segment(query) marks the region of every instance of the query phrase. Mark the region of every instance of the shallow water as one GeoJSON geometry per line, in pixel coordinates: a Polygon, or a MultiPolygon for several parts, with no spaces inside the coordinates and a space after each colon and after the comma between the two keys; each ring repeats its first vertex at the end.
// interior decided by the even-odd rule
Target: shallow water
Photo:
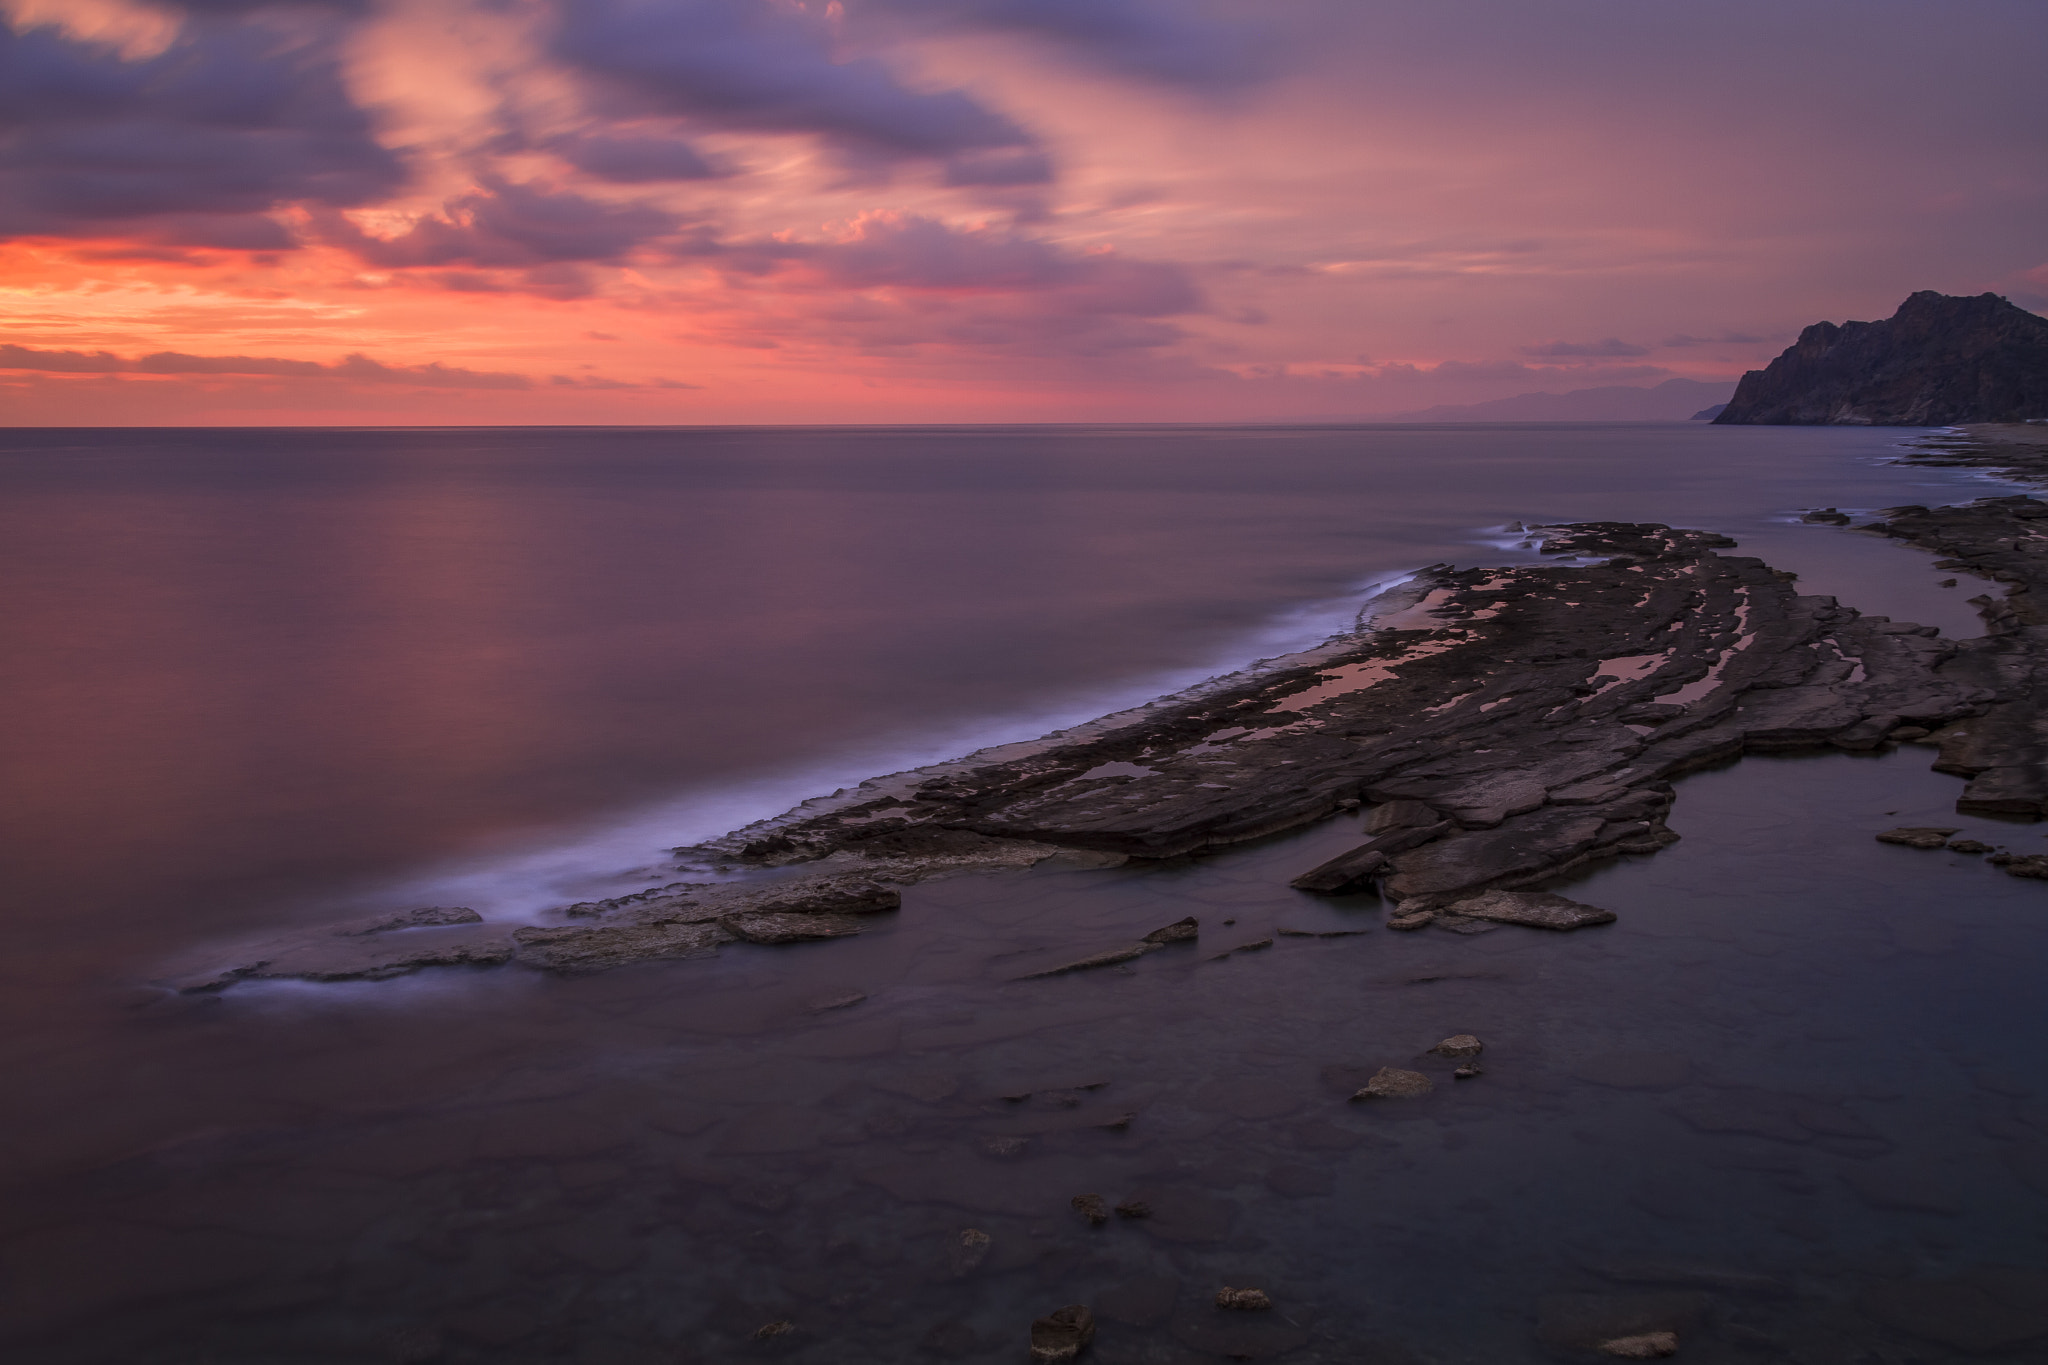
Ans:
{"type": "MultiPolygon", "coordinates": [[[[1997,488],[1960,472],[1883,466],[1901,432],[1642,428],[593,433],[10,433],[0,445],[11,629],[13,868],[0,1073],[9,1093],[0,1321],[41,1360],[719,1360],[779,1348],[822,1360],[1017,1359],[1028,1319],[1070,1300],[1103,1307],[1102,1359],[1168,1360],[1222,1345],[1340,1359],[1533,1360],[1532,1311],[1542,1295],[1606,1287],[1616,1258],[1729,1264],[1784,1279],[1786,1293],[1723,1295],[1694,1354],[1946,1360],[1881,1332],[1852,1303],[1870,1285],[1988,1262],[2041,1267],[2048,1202],[2016,1177],[2048,1144],[2037,1006],[2047,886],[1868,837],[1892,823],[1990,824],[1947,814],[1957,787],[1914,748],[1877,758],[1758,759],[1684,780],[1673,822],[1686,841],[1575,884],[1621,922],[1570,936],[1382,932],[1375,904],[1301,898],[1284,881],[1357,839],[1347,821],[1170,867],[965,878],[914,888],[894,923],[863,938],[559,980],[511,970],[172,999],[139,984],[174,947],[440,885],[515,910],[845,780],[1086,716],[1344,625],[1362,584],[1430,562],[1516,559],[1504,522],[1627,517],[1708,526],[1864,609],[1970,631],[1971,615],[1923,557],[1870,536],[1792,523],[1796,507],[1954,500],[1997,488]],[[1465,1029],[1487,1038],[1486,1075],[1399,1108],[1347,1105],[1360,1076],[1465,1029]],[[1110,973],[1014,983],[1036,952],[1148,930],[1192,912],[1204,939],[1110,973]],[[1282,1306],[1258,1340],[1223,1342],[1201,1298],[1222,1283],[1266,1285],[1282,1306]],[[1088,1230],[1066,1199],[1147,1194],[1156,1218],[1088,1230]],[[1274,926],[1369,931],[1207,959],[1274,926]],[[948,1249],[966,1227],[992,1235],[986,1261],[957,1276],[948,1249]]],[[[2029,847],[2037,827],[1995,826],[1996,841],[2029,847]]]]}
{"type": "Polygon", "coordinates": [[[1018,1359],[1026,1322],[1066,1301],[1097,1304],[1101,1360],[1216,1359],[1216,1287],[1266,1287],[1282,1311],[1225,1348],[1322,1360],[1532,1361],[1535,1309],[1546,1294],[1617,1290],[1613,1269],[1668,1262],[1771,1278],[1775,1285],[1718,1294],[1687,1358],[1950,1359],[1880,1331],[1852,1306],[1873,1283],[2048,1261],[2048,1200],[2015,1173],[2048,1153],[2047,1055],[2034,994],[2048,940],[2048,890],[1963,857],[1875,844],[1872,830],[1926,817],[2025,848],[2039,829],[1945,815],[1957,785],[1912,748],[1877,758],[1760,758],[1683,780],[1673,849],[1610,866],[1566,888],[1621,915],[1597,931],[1389,934],[1371,901],[1321,902],[1281,881],[1355,837],[1345,822],[1166,868],[971,877],[913,888],[893,925],[858,940],[643,967],[570,982],[491,972],[330,989],[271,987],[138,1009],[125,1034],[162,1069],[153,1095],[80,1094],[80,1119],[103,1132],[110,1102],[188,1106],[194,1132],[132,1154],[67,1147],[81,1169],[17,1205],[9,1265],[30,1325],[114,1301],[38,1359],[293,1360],[717,1360],[747,1357],[757,1328],[787,1320],[801,1360],[1018,1359]],[[1016,983],[1035,949],[1129,937],[1194,912],[1203,938],[1124,969],[1016,983]],[[1422,1100],[1352,1104],[1345,1097],[1379,1065],[1422,1065],[1439,1089],[1422,1100]],[[1155,1217],[1090,1229],[1066,1204],[1080,1192],[1147,1199],[1155,1217]],[[1461,1083],[1423,1049],[1465,1030],[1485,1039],[1484,1076],[1461,1083]],[[1368,930],[1224,955],[1279,928],[1368,930]],[[986,1261],[962,1274],[950,1253],[966,1228],[991,1236],[986,1261]]]}

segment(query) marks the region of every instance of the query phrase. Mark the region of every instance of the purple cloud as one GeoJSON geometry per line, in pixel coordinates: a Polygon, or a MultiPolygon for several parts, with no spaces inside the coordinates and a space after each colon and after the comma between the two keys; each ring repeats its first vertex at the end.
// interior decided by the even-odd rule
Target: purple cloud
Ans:
{"type": "Polygon", "coordinates": [[[348,248],[369,263],[390,268],[441,266],[508,268],[616,260],[639,245],[676,233],[683,221],[676,215],[643,203],[611,204],[573,193],[491,179],[478,190],[448,202],[439,214],[423,218],[395,238],[378,238],[365,233],[338,213],[318,220],[326,239],[348,248]]]}
{"type": "Polygon", "coordinates": [[[934,29],[1016,33],[1045,40],[1084,61],[1120,73],[1196,88],[1229,88],[1253,81],[1270,72],[1273,47],[1261,31],[1244,25],[1227,23],[1196,13],[1193,6],[1157,0],[849,0],[848,9],[855,16],[905,20],[934,29]]]}
{"type": "Polygon", "coordinates": [[[372,202],[393,192],[404,178],[398,160],[375,140],[367,116],[344,91],[326,29],[294,44],[256,26],[200,21],[157,56],[130,61],[99,45],[72,41],[49,29],[19,30],[0,22],[0,235],[87,236],[122,230],[177,244],[265,249],[290,245],[283,229],[259,215],[293,201],[338,208],[372,202]]]}
{"type": "Polygon", "coordinates": [[[593,106],[616,116],[655,114],[681,116],[728,129],[811,135],[869,157],[942,158],[984,149],[1031,147],[1033,138],[1007,118],[960,91],[922,92],[903,86],[887,68],[873,59],[838,60],[827,21],[802,10],[745,0],[576,0],[562,5],[549,49],[555,57],[588,78],[593,106]]]}
{"type": "Polygon", "coordinates": [[[619,184],[643,184],[716,178],[723,173],[685,142],[675,138],[641,134],[624,135],[581,134],[555,139],[546,145],[570,165],[597,178],[619,184]]]}

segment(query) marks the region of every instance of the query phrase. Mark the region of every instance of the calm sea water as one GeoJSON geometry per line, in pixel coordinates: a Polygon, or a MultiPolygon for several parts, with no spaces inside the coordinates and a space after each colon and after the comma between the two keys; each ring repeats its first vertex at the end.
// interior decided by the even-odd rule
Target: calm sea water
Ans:
{"type": "Polygon", "coordinates": [[[1862,609],[1976,634],[1976,617],[1925,557],[1867,535],[1797,524],[1797,508],[1953,501],[2004,488],[1972,474],[1890,465],[1901,431],[1653,426],[0,432],[8,889],[0,980],[0,1335],[40,1361],[361,1361],[1018,1360],[1029,1319],[1069,1301],[1103,1309],[1102,1359],[1539,1360],[1531,1324],[1545,1295],[1616,1288],[1616,1262],[1688,1261],[1765,1271],[1781,1286],[1720,1296],[1688,1357],[1946,1360],[1856,1309],[1885,1281],[2048,1263],[2042,1195],[2017,1175],[2048,1158],[2047,1064],[2036,1019],[2048,887],[1868,839],[1874,827],[1946,813],[1956,787],[1913,749],[1874,759],[1751,760],[1681,786],[1678,846],[1580,884],[1623,918],[1600,932],[1286,939],[1267,953],[1020,986],[1003,979],[1014,954],[1199,913],[1216,950],[1280,923],[1371,928],[1376,907],[1298,897],[1285,879],[1358,837],[1345,822],[1174,866],[954,880],[914,889],[896,923],[861,939],[557,980],[510,970],[174,999],[146,985],[165,957],[217,938],[422,900],[510,915],[661,877],[660,853],[867,776],[1072,723],[1350,625],[1367,588],[1431,562],[1513,562],[1512,522],[1634,518],[1710,528],[1862,609]],[[1489,1039],[1488,1076],[1390,1117],[1345,1106],[1351,1078],[1468,1028],[1489,1039]],[[1285,1310],[1229,1338],[1203,1303],[1219,1284],[1265,1284],[1285,1310]],[[1145,1192],[1161,1216],[1089,1231],[1066,1199],[1145,1192]],[[968,1227],[994,1239],[971,1270],[951,1250],[968,1227]],[[868,1000],[821,1016],[810,1004],[854,988],[868,1000]]]}

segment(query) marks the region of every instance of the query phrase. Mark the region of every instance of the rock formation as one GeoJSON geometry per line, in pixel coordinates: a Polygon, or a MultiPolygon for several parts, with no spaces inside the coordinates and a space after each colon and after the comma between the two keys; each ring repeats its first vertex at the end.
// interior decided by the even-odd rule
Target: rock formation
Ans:
{"type": "Polygon", "coordinates": [[[1966,298],[1925,291],[1912,294],[1890,319],[1877,322],[1815,323],[1764,370],[1745,373],[1730,404],[1712,420],[1717,424],[1815,425],[1822,424],[1938,426],[1977,422],[2015,422],[2048,416],[2048,320],[1989,293],[1966,298]]]}
{"type": "MultiPolygon", "coordinates": [[[[1676,775],[1753,752],[1822,748],[1867,752],[1903,738],[1939,747],[1936,769],[1968,779],[1957,808],[1972,813],[2048,818],[2048,607],[2048,503],[2008,496],[1950,508],[1899,507],[1869,528],[1945,555],[1942,565],[2008,584],[2008,596],[1977,598],[1991,633],[1965,642],[1806,594],[1758,559],[1724,554],[1727,538],[1651,524],[1595,523],[1537,529],[1551,562],[1505,569],[1428,568],[1407,589],[1406,605],[1375,628],[1072,731],[869,782],[680,854],[743,879],[673,884],[616,900],[564,907],[536,925],[480,924],[469,909],[434,908],[211,953],[206,961],[166,975],[176,989],[207,990],[265,977],[376,978],[443,964],[587,971],[653,958],[698,956],[734,944],[783,944],[855,934],[900,903],[896,888],[938,875],[1057,862],[1072,868],[1181,856],[1297,827],[1370,802],[1362,846],[1298,875],[1295,886],[1326,894],[1375,889],[1395,906],[1387,928],[1482,933],[1506,924],[1550,931],[1600,926],[1614,914],[1540,889],[1540,883],[1601,859],[1654,852],[1677,838],[1665,823],[1676,775]]],[[[1115,966],[1198,939],[1192,917],[1127,942],[1078,943],[1025,969],[1030,978],[1115,966]]],[[[2013,875],[2048,877],[2043,865],[2005,859],[2013,875]]],[[[1233,954],[1271,945],[1271,936],[1228,948],[1233,954]]]]}

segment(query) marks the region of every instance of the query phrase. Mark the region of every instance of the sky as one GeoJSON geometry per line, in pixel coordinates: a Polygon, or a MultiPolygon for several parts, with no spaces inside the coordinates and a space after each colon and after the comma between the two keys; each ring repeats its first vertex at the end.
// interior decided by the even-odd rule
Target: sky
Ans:
{"type": "Polygon", "coordinates": [[[23,425],[1285,421],[1365,418],[1528,393],[1733,377],[1765,363],[1811,321],[1885,317],[1913,290],[1997,294],[2048,311],[2048,5],[2035,0],[621,0],[0,0],[0,423],[23,425]]]}

